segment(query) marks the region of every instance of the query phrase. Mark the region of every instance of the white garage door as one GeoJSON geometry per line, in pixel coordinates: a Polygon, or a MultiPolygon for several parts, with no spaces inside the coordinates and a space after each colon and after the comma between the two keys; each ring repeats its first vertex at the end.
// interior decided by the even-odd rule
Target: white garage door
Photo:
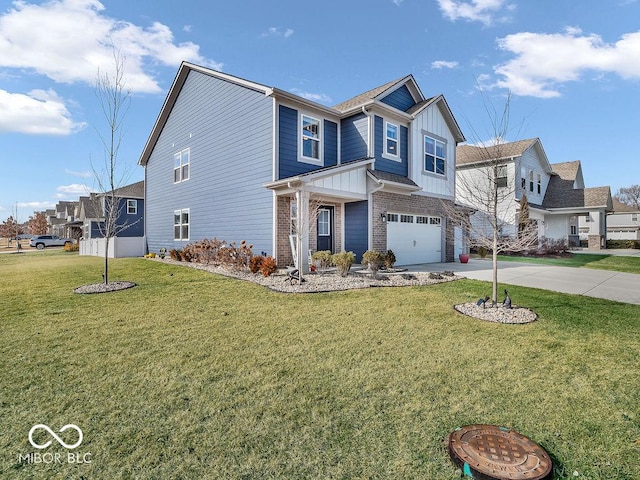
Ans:
{"type": "Polygon", "coordinates": [[[388,213],[387,218],[387,247],[393,251],[397,260],[396,265],[404,265],[441,262],[442,236],[441,217],[422,216],[396,213],[388,213]]]}

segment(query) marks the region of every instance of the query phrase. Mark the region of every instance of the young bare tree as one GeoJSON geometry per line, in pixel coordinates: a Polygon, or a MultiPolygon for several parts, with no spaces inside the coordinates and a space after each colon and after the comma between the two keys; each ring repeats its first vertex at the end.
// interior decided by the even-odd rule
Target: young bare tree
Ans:
{"type": "Polygon", "coordinates": [[[109,244],[112,238],[129,225],[119,225],[118,220],[122,208],[117,189],[124,186],[129,176],[129,170],[118,162],[119,151],[124,135],[124,120],[131,102],[130,93],[126,86],[125,77],[125,59],[120,52],[114,49],[113,53],[114,61],[114,68],[112,73],[98,71],[95,89],[95,94],[100,106],[106,125],[105,134],[97,129],[103,148],[103,165],[99,169],[91,162],[94,177],[100,193],[94,197],[98,200],[97,211],[102,213],[102,220],[99,224],[100,233],[105,238],[103,281],[106,286],[109,282],[108,275],[108,260],[109,244]]]}
{"type": "MultiPolygon", "coordinates": [[[[493,138],[488,142],[479,141],[474,148],[475,159],[470,165],[461,165],[456,174],[456,197],[457,207],[445,206],[450,219],[461,228],[470,246],[483,247],[492,253],[492,301],[496,304],[498,295],[498,265],[497,258],[500,253],[508,251],[521,251],[529,248],[537,242],[538,233],[536,224],[524,218],[528,213],[528,208],[517,213],[514,204],[517,200],[516,173],[520,169],[511,159],[505,139],[509,133],[510,95],[505,100],[503,111],[499,111],[483,96],[486,110],[490,118],[493,138]]],[[[474,137],[479,138],[474,130],[474,137]]]]}
{"type": "Polygon", "coordinates": [[[614,197],[620,202],[633,207],[636,209],[640,210],[640,185],[631,185],[630,187],[626,187],[620,188],[614,197]]]}

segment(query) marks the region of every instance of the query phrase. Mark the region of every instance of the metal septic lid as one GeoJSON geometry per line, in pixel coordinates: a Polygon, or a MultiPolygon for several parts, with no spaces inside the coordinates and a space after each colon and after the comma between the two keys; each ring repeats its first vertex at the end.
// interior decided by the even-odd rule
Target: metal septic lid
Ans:
{"type": "Polygon", "coordinates": [[[518,480],[543,480],[550,475],[552,468],[552,461],[544,449],[526,437],[513,430],[492,425],[480,425],[467,426],[457,429],[449,435],[447,446],[448,453],[453,461],[462,468],[465,474],[475,479],[490,480],[501,479],[518,480]]]}

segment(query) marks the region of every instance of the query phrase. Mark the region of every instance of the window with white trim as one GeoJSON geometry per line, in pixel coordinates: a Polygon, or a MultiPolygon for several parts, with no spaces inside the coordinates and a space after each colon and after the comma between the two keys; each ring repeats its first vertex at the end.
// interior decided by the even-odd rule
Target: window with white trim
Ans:
{"type": "Polygon", "coordinates": [[[317,162],[321,161],[320,151],[321,149],[321,121],[313,117],[306,115],[301,115],[301,134],[302,138],[301,143],[301,154],[304,159],[308,159],[317,162]]]}
{"type": "Polygon", "coordinates": [[[403,223],[414,223],[414,216],[412,215],[400,215],[400,222],[403,223]]]}
{"type": "Polygon", "coordinates": [[[318,219],[317,223],[318,233],[319,236],[328,236],[331,234],[330,227],[330,211],[327,209],[318,209],[318,219]]]}
{"type": "Polygon", "coordinates": [[[385,122],[385,141],[384,154],[394,157],[399,157],[399,126],[390,122],[385,122]]]}
{"type": "Polygon", "coordinates": [[[127,214],[137,214],[137,200],[135,199],[127,199],[127,214]]]}
{"type": "Polygon", "coordinates": [[[430,222],[428,222],[432,225],[441,225],[441,217],[430,217],[430,222]]]}
{"type": "Polygon", "coordinates": [[[534,190],[534,174],[533,170],[530,170],[529,175],[529,188],[530,192],[533,192],[534,190]]]}
{"type": "Polygon", "coordinates": [[[496,171],[496,183],[498,188],[504,188],[508,186],[507,177],[507,165],[498,165],[496,171]]]}
{"type": "Polygon", "coordinates": [[[632,213],[632,221],[638,221],[638,214],[636,213],[632,213]]]}
{"type": "Polygon", "coordinates": [[[174,183],[179,183],[185,181],[189,179],[190,171],[190,148],[186,148],[174,154],[174,183]]]}
{"type": "Polygon", "coordinates": [[[540,194],[541,194],[541,175],[539,174],[537,174],[537,193],[540,194]]]}
{"type": "Polygon", "coordinates": [[[429,217],[425,216],[417,216],[416,219],[416,223],[419,224],[428,224],[429,222],[429,217]]]}
{"type": "Polygon", "coordinates": [[[571,225],[570,228],[570,235],[577,235],[578,233],[578,229],[576,225],[571,225]]]}
{"type": "Polygon", "coordinates": [[[388,222],[398,222],[398,214],[388,213],[386,217],[388,222]]]}
{"type": "Polygon", "coordinates": [[[187,209],[174,210],[174,240],[181,240],[179,241],[189,240],[190,228],[190,209],[187,209]]]}
{"type": "Polygon", "coordinates": [[[446,144],[442,141],[436,139],[426,135],[424,137],[424,168],[426,172],[434,173],[440,175],[445,175],[446,151],[446,144]]]}

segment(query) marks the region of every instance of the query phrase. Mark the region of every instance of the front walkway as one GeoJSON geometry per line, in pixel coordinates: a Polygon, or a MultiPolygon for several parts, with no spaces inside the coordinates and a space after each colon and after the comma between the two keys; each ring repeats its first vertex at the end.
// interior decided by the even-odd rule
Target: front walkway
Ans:
{"type": "MultiPolygon", "coordinates": [[[[634,274],[585,268],[565,267],[515,262],[498,262],[498,283],[503,284],[508,284],[549,290],[563,293],[576,294],[640,305],[640,275],[634,274]]],[[[492,281],[492,264],[490,259],[471,259],[466,265],[458,262],[431,264],[413,265],[405,267],[411,272],[434,272],[450,270],[461,276],[471,279],[487,281],[492,281]]]]}

